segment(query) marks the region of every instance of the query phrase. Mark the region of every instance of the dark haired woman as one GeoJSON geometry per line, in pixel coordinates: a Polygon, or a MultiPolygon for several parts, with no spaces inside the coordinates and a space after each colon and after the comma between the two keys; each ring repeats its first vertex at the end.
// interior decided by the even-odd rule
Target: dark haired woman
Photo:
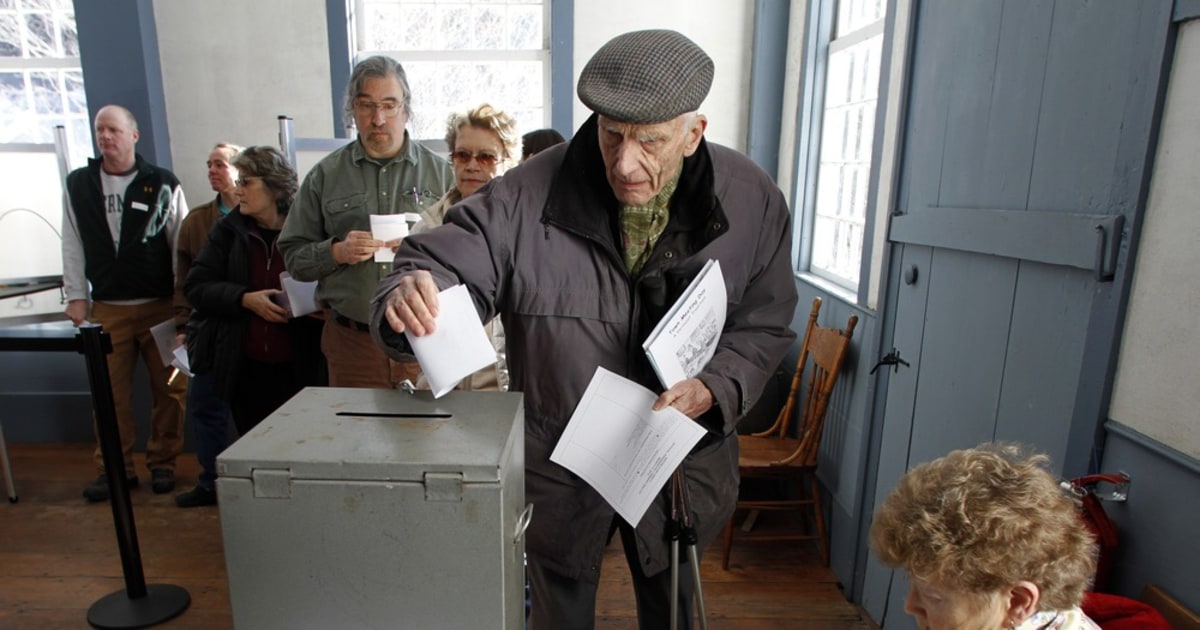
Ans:
{"type": "Polygon", "coordinates": [[[320,371],[319,336],[322,322],[311,317],[289,318],[289,311],[278,303],[284,262],[276,241],[298,187],[296,173],[278,150],[263,145],[244,149],[231,162],[239,171],[236,190],[239,205],[213,227],[206,245],[202,248],[188,273],[184,290],[199,317],[193,317],[196,325],[189,323],[189,348],[191,367],[199,373],[212,372],[214,390],[228,400],[239,435],[248,431],[306,385],[317,384],[320,371]]]}

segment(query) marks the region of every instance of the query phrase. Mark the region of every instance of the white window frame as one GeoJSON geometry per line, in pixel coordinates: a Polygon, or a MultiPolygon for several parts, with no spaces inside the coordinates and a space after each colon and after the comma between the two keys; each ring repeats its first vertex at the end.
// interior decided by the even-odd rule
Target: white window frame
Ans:
{"type": "MultiPolygon", "coordinates": [[[[550,0],[542,0],[543,26],[541,48],[536,50],[379,50],[360,48],[358,42],[366,42],[366,24],[356,16],[364,15],[364,5],[368,0],[354,0],[353,12],[351,18],[355,40],[351,43],[355,63],[373,55],[385,55],[395,59],[403,65],[410,62],[465,62],[476,61],[501,62],[536,62],[542,65],[542,120],[518,120],[521,133],[551,126],[551,56],[550,52],[551,32],[550,0]]],[[[435,138],[418,138],[421,142],[435,148],[444,148],[444,139],[440,133],[435,138]]],[[[478,103],[463,103],[456,106],[460,109],[470,107],[478,103]]],[[[404,0],[391,0],[391,4],[404,4],[404,0]]],[[[452,112],[447,111],[438,119],[443,120],[452,112]]],[[[507,103],[492,103],[498,107],[505,108],[507,103]]],[[[427,5],[430,0],[413,0],[427,5]]],[[[419,114],[428,114],[418,109],[419,114]]]]}
{"type": "Polygon", "coordinates": [[[831,41],[837,0],[812,0],[808,5],[810,12],[802,63],[805,77],[801,87],[793,195],[797,218],[797,273],[803,280],[849,303],[876,310],[881,300],[887,251],[886,234],[898,177],[901,125],[903,121],[903,94],[907,84],[907,59],[912,0],[886,0],[886,17],[879,22],[831,41]],[[811,266],[823,111],[825,104],[825,76],[830,52],[843,49],[879,33],[884,34],[870,165],[868,194],[858,284],[853,284],[811,266]]]}
{"type": "MultiPolygon", "coordinates": [[[[86,142],[77,137],[67,145],[70,155],[70,166],[74,167],[81,166],[92,155],[91,142],[91,120],[86,108],[86,98],[83,112],[72,113],[65,100],[66,94],[61,92],[59,96],[63,101],[61,114],[47,114],[29,113],[31,119],[43,124],[45,133],[42,138],[36,140],[35,144],[53,145],[56,140],[54,130],[55,126],[82,125],[82,135],[86,137],[86,142]]],[[[48,57],[0,57],[0,72],[24,72],[74,70],[79,72],[81,85],[83,81],[81,61],[79,56],[48,57]]],[[[63,5],[53,6],[48,9],[37,8],[26,11],[21,8],[7,9],[2,11],[20,16],[26,13],[69,13],[74,16],[74,5],[68,0],[63,5]]],[[[11,112],[4,112],[4,117],[10,120],[10,124],[14,124],[16,119],[11,112]]],[[[16,141],[13,145],[26,145],[29,141],[16,141]]],[[[56,30],[55,34],[56,38],[60,37],[60,32],[56,30]]],[[[25,89],[30,89],[28,81],[25,89]]],[[[61,40],[57,47],[62,48],[61,40]]],[[[71,138],[70,131],[66,137],[71,138]]]]}

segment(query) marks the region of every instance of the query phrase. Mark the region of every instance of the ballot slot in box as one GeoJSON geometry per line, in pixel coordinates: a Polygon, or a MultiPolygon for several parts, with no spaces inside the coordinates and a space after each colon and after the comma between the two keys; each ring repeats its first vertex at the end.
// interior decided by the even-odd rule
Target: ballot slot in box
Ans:
{"type": "Polygon", "coordinates": [[[218,456],[218,497],[233,616],[238,629],[351,628],[524,628],[524,530],[532,514],[524,502],[523,398],[517,393],[455,391],[435,401],[429,392],[336,388],[306,388],[218,456]]]}

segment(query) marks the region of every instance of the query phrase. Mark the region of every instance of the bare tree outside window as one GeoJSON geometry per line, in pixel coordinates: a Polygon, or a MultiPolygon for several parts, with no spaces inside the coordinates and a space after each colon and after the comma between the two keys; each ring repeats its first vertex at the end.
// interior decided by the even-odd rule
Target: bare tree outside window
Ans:
{"type": "Polygon", "coordinates": [[[72,166],[81,166],[92,153],[90,124],[79,57],[79,48],[73,3],[69,0],[5,0],[0,3],[0,143],[52,143],[54,126],[66,127],[72,166]]]}
{"type": "Polygon", "coordinates": [[[549,60],[548,3],[544,0],[356,0],[353,18],[357,40],[356,61],[377,53],[397,58],[405,68],[413,94],[413,113],[409,130],[417,139],[441,139],[445,133],[445,122],[451,113],[487,102],[514,115],[523,131],[548,126],[549,60]]]}

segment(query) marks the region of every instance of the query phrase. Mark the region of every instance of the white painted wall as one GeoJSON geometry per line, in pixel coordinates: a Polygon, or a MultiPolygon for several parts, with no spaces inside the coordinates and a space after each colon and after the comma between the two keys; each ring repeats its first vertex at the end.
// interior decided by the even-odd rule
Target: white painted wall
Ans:
{"type": "Polygon", "coordinates": [[[333,127],[325,2],[321,0],[259,0],[249,3],[238,0],[156,0],[154,8],[170,137],[171,156],[176,174],[181,180],[190,205],[196,206],[214,196],[208,184],[204,162],[213,145],[223,140],[244,145],[279,145],[277,116],[284,115],[294,118],[297,137],[332,137],[333,127]]]}
{"type": "Polygon", "coordinates": [[[1200,21],[1189,21],[1179,29],[1149,198],[1142,230],[1109,417],[1194,458],[1200,458],[1200,336],[1196,332],[1196,321],[1200,308],[1200,247],[1200,210],[1200,180],[1196,176],[1196,165],[1200,163],[1200,110],[1194,105],[1200,101],[1200,21]]]}
{"type": "MultiPolygon", "coordinates": [[[[216,141],[277,146],[277,115],[293,117],[296,137],[333,137],[325,7],[323,0],[257,0],[251,4],[237,0],[155,0],[154,7],[163,77],[172,159],[191,206],[207,200],[211,194],[202,162],[216,141]]],[[[614,0],[605,2],[579,1],[575,6],[574,77],[600,45],[621,32],[651,28],[673,28],[693,39],[711,55],[715,64],[714,86],[701,109],[709,118],[708,139],[744,151],[748,113],[749,74],[754,3],[719,0],[665,0],[649,4],[643,0],[614,0]]],[[[591,114],[573,94],[575,128],[591,114]]]]}
{"type": "MultiPolygon", "coordinates": [[[[618,34],[635,30],[665,28],[679,31],[694,41],[713,58],[715,67],[713,86],[700,111],[708,118],[707,139],[745,152],[746,146],[753,18],[753,2],[744,1],[712,0],[623,0],[581,1],[575,3],[574,62],[573,76],[577,78],[588,60],[602,45],[618,34]]],[[[573,90],[575,128],[583,123],[591,113],[578,99],[573,90]]]]}

